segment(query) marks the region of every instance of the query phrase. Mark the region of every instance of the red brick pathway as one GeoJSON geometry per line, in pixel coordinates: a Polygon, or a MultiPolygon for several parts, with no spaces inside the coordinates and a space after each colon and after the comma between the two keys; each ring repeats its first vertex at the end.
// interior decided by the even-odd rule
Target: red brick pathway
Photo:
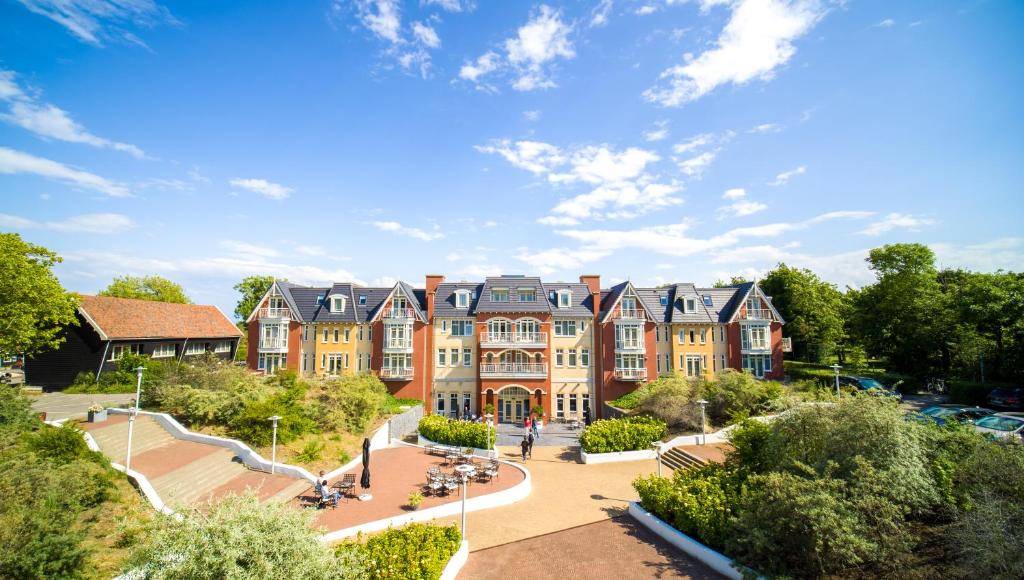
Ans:
{"type": "MultiPolygon", "coordinates": [[[[721,578],[718,574],[679,551],[639,524],[628,515],[601,521],[478,551],[472,552],[468,562],[459,575],[459,580],[504,580],[510,578],[526,578],[530,580],[562,580],[574,578],[589,580],[615,580],[641,578],[686,579],[700,580],[721,578]]],[[[469,540],[472,547],[472,530],[469,540]]]]}

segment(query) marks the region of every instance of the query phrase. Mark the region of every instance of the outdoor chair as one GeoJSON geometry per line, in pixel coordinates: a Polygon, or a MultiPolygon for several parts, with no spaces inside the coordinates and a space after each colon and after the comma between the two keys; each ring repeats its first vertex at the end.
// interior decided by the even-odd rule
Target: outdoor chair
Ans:
{"type": "Polygon", "coordinates": [[[331,493],[328,489],[318,485],[319,486],[314,486],[314,492],[317,500],[316,504],[318,508],[323,508],[329,506],[333,509],[338,507],[338,495],[331,493]]]}
{"type": "Polygon", "coordinates": [[[344,474],[341,481],[335,484],[344,498],[350,498],[354,490],[356,481],[355,474],[344,474]]]}

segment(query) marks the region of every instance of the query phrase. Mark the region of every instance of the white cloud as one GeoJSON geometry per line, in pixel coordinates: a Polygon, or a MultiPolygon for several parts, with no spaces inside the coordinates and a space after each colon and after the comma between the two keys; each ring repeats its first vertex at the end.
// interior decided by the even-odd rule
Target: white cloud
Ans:
{"type": "Polygon", "coordinates": [[[424,45],[430,48],[440,48],[441,42],[435,30],[430,26],[421,22],[414,22],[412,25],[412,31],[415,38],[424,45]]]}
{"type": "Polygon", "coordinates": [[[276,257],[282,255],[279,251],[273,248],[251,244],[246,242],[233,240],[222,240],[219,244],[221,248],[233,254],[237,254],[245,256],[264,257],[276,257]]]}
{"type": "Polygon", "coordinates": [[[590,27],[601,27],[607,24],[613,7],[613,0],[600,0],[591,13],[591,18],[589,24],[590,27]]]}
{"type": "Polygon", "coordinates": [[[716,212],[720,220],[729,217],[742,217],[749,216],[767,209],[767,205],[763,203],[747,200],[741,200],[718,208],[716,212]]]}
{"type": "Polygon", "coordinates": [[[7,111],[0,114],[0,120],[19,126],[45,139],[54,139],[69,142],[86,144],[94,147],[110,149],[127,153],[138,159],[146,158],[145,153],[135,145],[113,141],[93,135],[82,126],[73,120],[67,112],[52,104],[41,102],[18,85],[13,71],[0,70],[0,101],[4,101],[8,107],[7,111]]]}
{"type": "Polygon", "coordinates": [[[897,23],[893,19],[887,18],[880,21],[873,25],[874,27],[885,28],[892,27],[897,23]]]}
{"type": "Polygon", "coordinates": [[[707,133],[696,135],[683,142],[673,145],[673,152],[677,154],[685,154],[701,148],[715,141],[715,135],[707,133]]]}
{"type": "Polygon", "coordinates": [[[894,213],[890,213],[881,220],[871,224],[859,233],[871,236],[876,236],[890,231],[896,229],[905,229],[911,231],[919,231],[921,227],[935,224],[934,219],[908,214],[894,213]]]}
{"type": "Polygon", "coordinates": [[[755,134],[776,133],[780,132],[783,128],[780,124],[774,123],[766,123],[755,126],[747,131],[749,133],[755,134]]]}
{"type": "Polygon", "coordinates": [[[97,46],[102,46],[104,41],[117,39],[146,46],[139,38],[122,28],[127,25],[151,28],[158,24],[177,25],[177,21],[166,8],[151,0],[19,0],[31,12],[44,16],[61,25],[81,41],[97,46]]]}
{"type": "Polygon", "coordinates": [[[668,122],[666,119],[655,123],[656,129],[649,130],[643,132],[644,139],[649,142],[656,142],[664,140],[668,137],[669,133],[667,128],[668,122]]]}
{"type": "Polygon", "coordinates": [[[327,251],[324,247],[316,245],[297,245],[295,248],[295,252],[302,255],[314,257],[327,255],[327,251]]]}
{"type": "Polygon", "coordinates": [[[460,2],[460,0],[421,0],[421,3],[428,5],[435,5],[448,12],[458,13],[464,10],[471,11],[474,7],[472,0],[467,0],[464,2],[460,2]]]}
{"type": "Polygon", "coordinates": [[[600,251],[578,248],[574,249],[558,248],[536,251],[531,251],[527,248],[518,248],[515,258],[529,265],[530,268],[541,274],[550,274],[557,271],[576,271],[584,265],[602,259],[611,253],[607,251],[600,251]]]}
{"type": "Polygon", "coordinates": [[[570,217],[560,216],[552,216],[544,216],[538,219],[537,222],[543,225],[556,226],[570,226],[579,224],[579,220],[570,217]]]}
{"type": "Polygon", "coordinates": [[[548,178],[554,183],[570,183],[578,181],[594,184],[632,180],[640,176],[649,164],[657,162],[660,158],[652,151],[631,147],[618,153],[605,145],[600,146],[586,146],[575,151],[569,159],[570,169],[567,173],[552,173],[548,178]]]}
{"type": "Polygon", "coordinates": [[[0,173],[9,174],[28,173],[63,182],[76,187],[100,192],[113,197],[130,197],[131,193],[125,184],[114,182],[100,176],[73,168],[52,160],[35,156],[0,146],[0,173]]]}
{"type": "Polygon", "coordinates": [[[431,241],[443,238],[444,234],[439,231],[439,226],[434,225],[434,231],[429,232],[419,228],[404,226],[398,222],[392,221],[376,221],[372,222],[375,227],[383,231],[393,232],[403,236],[410,237],[424,241],[431,241]]]}
{"type": "Polygon", "coordinates": [[[605,219],[630,219],[660,209],[679,204],[683,201],[673,195],[683,189],[678,185],[650,184],[641,187],[631,182],[614,182],[601,185],[588,193],[579,195],[559,203],[551,211],[558,215],[541,218],[546,225],[572,225],[581,220],[590,218],[605,219]]]}
{"type": "Polygon", "coordinates": [[[746,191],[741,188],[734,188],[725,191],[722,196],[723,199],[731,200],[735,200],[742,199],[746,197],[746,191]]]}
{"type": "Polygon", "coordinates": [[[771,186],[778,186],[785,185],[792,177],[805,174],[806,172],[806,166],[800,166],[791,170],[779,173],[773,181],[767,184],[771,186]]]}
{"type": "Polygon", "coordinates": [[[401,42],[400,32],[401,22],[400,8],[397,0],[359,0],[356,4],[358,18],[365,28],[381,39],[393,43],[401,42]]]}
{"type": "Polygon", "coordinates": [[[289,187],[262,179],[246,178],[234,178],[229,182],[231,186],[251,191],[260,194],[269,199],[278,200],[283,200],[289,197],[294,190],[289,187]]]}
{"type": "Polygon", "coordinates": [[[473,146],[478,152],[494,154],[498,154],[505,158],[508,162],[517,167],[538,174],[550,172],[557,166],[565,163],[566,159],[558,147],[542,142],[524,140],[513,142],[505,138],[485,146],[473,146]]]}
{"type": "Polygon", "coordinates": [[[643,16],[652,14],[658,11],[658,6],[652,4],[648,4],[642,6],[635,10],[635,14],[638,15],[643,16]]]}
{"type": "Polygon", "coordinates": [[[541,112],[538,110],[529,110],[522,113],[524,119],[531,122],[537,122],[541,117],[541,112]]]}
{"type": "Polygon", "coordinates": [[[105,234],[116,234],[124,232],[137,226],[128,216],[114,213],[95,213],[75,216],[63,220],[40,222],[17,216],[6,214],[0,214],[0,227],[8,228],[16,230],[42,229],[70,233],[105,234]]]}
{"type": "Polygon", "coordinates": [[[935,251],[937,263],[941,267],[963,268],[976,271],[991,272],[1001,269],[1007,271],[1019,272],[1024,271],[1024,238],[1016,237],[1005,237],[986,242],[964,246],[959,246],[946,243],[933,243],[928,245],[935,251]]]}
{"type": "MultiPolygon", "coordinates": [[[[792,42],[806,33],[825,15],[825,10],[818,0],[733,0],[727,3],[732,12],[714,47],[695,57],[688,58],[685,63],[665,70],[660,76],[662,83],[645,91],[643,95],[647,101],[666,107],[676,107],[696,100],[725,84],[741,85],[755,79],[770,80],[778,67],[787,63],[797,51],[792,42]]],[[[704,9],[714,4],[723,4],[727,2],[705,2],[704,9]]]]}
{"type": "Polygon", "coordinates": [[[572,25],[562,22],[560,12],[542,4],[539,9],[527,23],[518,29],[517,36],[506,40],[505,45],[508,61],[516,70],[518,77],[513,84],[514,89],[522,91],[557,87],[545,65],[558,58],[573,59],[575,54],[569,35],[572,31],[572,25]]]}
{"type": "Polygon", "coordinates": [[[479,57],[474,61],[465,63],[460,69],[459,76],[461,78],[476,83],[480,78],[493,72],[499,68],[501,63],[501,56],[491,50],[479,57]]]}
{"type": "Polygon", "coordinates": [[[686,159],[678,163],[680,170],[687,176],[699,178],[707,167],[713,162],[717,154],[709,151],[710,152],[704,152],[694,157],[686,159]]]}

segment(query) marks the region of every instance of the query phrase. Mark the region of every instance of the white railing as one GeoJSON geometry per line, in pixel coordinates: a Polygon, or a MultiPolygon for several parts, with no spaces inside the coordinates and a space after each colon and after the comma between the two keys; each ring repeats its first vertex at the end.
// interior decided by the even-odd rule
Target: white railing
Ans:
{"type": "Polygon", "coordinates": [[[771,311],[767,309],[747,309],[745,312],[744,319],[751,320],[771,320],[771,311]]]}
{"type": "Polygon", "coordinates": [[[614,369],[614,379],[626,381],[645,380],[647,379],[647,368],[618,368],[614,369]]]}
{"type": "Polygon", "coordinates": [[[414,369],[411,367],[385,367],[380,370],[379,376],[382,380],[393,380],[397,379],[401,380],[414,378],[414,369]]]}
{"type": "Polygon", "coordinates": [[[768,340],[748,340],[750,339],[741,342],[741,350],[756,350],[765,351],[770,349],[770,344],[768,340]]]}
{"type": "Polygon", "coordinates": [[[411,338],[406,339],[395,339],[385,340],[383,347],[385,349],[413,349],[413,342],[411,338]]]}
{"type": "Polygon", "coordinates": [[[258,312],[258,318],[269,318],[290,319],[290,312],[288,308],[268,307],[263,307],[258,312]]]}
{"type": "Polygon", "coordinates": [[[617,311],[612,319],[635,320],[639,320],[643,319],[643,311],[639,309],[621,309],[617,311]]]}
{"type": "Polygon", "coordinates": [[[384,309],[382,313],[382,318],[389,319],[409,319],[414,317],[414,311],[410,308],[396,308],[390,307],[384,309]]]}
{"type": "Polygon", "coordinates": [[[783,337],[781,343],[783,352],[792,352],[792,342],[791,337],[783,337]]]}
{"type": "Polygon", "coordinates": [[[543,332],[493,332],[485,331],[481,333],[481,343],[486,344],[506,344],[517,345],[532,344],[547,345],[547,333],[543,332]]]}
{"type": "Polygon", "coordinates": [[[615,344],[615,348],[618,350],[639,350],[644,349],[644,342],[639,340],[633,341],[629,340],[625,341],[618,340],[615,344]]]}
{"type": "MultiPolygon", "coordinates": [[[[274,338],[270,339],[261,339],[258,348],[262,350],[278,350],[287,349],[288,345],[287,338],[274,338]]],[[[185,354],[194,354],[188,352],[185,354]]]]}
{"type": "Polygon", "coordinates": [[[514,376],[546,376],[548,366],[544,363],[484,363],[480,365],[480,375],[499,376],[511,375],[514,376]]]}

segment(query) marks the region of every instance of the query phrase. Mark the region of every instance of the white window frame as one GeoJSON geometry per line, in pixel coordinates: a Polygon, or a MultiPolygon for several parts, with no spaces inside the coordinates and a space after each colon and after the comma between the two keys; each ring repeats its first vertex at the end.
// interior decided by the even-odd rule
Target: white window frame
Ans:
{"type": "Polygon", "coordinates": [[[567,356],[567,368],[576,368],[578,359],[578,353],[576,349],[568,349],[567,356]]]}
{"type": "Polygon", "coordinates": [[[555,367],[560,368],[564,366],[564,349],[558,348],[560,349],[556,349],[555,358],[555,367]]]}
{"type": "Polygon", "coordinates": [[[510,300],[510,294],[509,289],[505,288],[493,288],[490,290],[491,298],[491,302],[502,303],[508,303],[510,300]]]}
{"type": "Polygon", "coordinates": [[[589,368],[590,364],[590,348],[582,348],[580,352],[580,368],[589,368]]]}
{"type": "Polygon", "coordinates": [[[455,302],[457,308],[468,308],[470,303],[469,292],[464,290],[460,290],[455,292],[456,298],[455,302]]]}
{"type": "Polygon", "coordinates": [[[345,327],[343,331],[343,342],[346,343],[350,343],[350,330],[352,330],[348,327],[345,327]]]}
{"type": "Polygon", "coordinates": [[[322,343],[324,344],[328,343],[329,329],[325,328],[322,329],[323,334],[322,339],[322,343]]]}
{"type": "Polygon", "coordinates": [[[186,356],[194,356],[204,354],[206,351],[205,345],[200,343],[189,343],[186,347],[184,354],[186,356]]]}
{"type": "Polygon", "coordinates": [[[443,348],[439,348],[437,351],[437,367],[442,368],[447,366],[446,359],[447,354],[447,350],[443,348]]]}
{"type": "Polygon", "coordinates": [[[464,348],[462,352],[462,356],[463,366],[468,367],[472,366],[472,349],[468,348],[464,348]]]}
{"type": "Polygon", "coordinates": [[[518,288],[516,292],[517,294],[517,302],[536,302],[536,290],[532,288],[518,288]]]}
{"type": "Polygon", "coordinates": [[[215,343],[214,350],[215,353],[229,353],[231,350],[231,341],[219,341],[215,343]]]}
{"type": "Polygon", "coordinates": [[[170,358],[176,355],[175,343],[161,343],[154,346],[150,357],[154,359],[161,358],[170,358]],[[169,353],[167,351],[169,347],[169,353]]]}
{"type": "Polygon", "coordinates": [[[557,293],[557,308],[566,308],[571,307],[572,303],[572,292],[569,290],[558,290],[557,293]]]}
{"type": "Polygon", "coordinates": [[[338,328],[334,328],[333,331],[333,343],[337,344],[338,342],[339,344],[340,334],[340,329],[338,328]]]}
{"type": "Polygon", "coordinates": [[[696,313],[696,298],[686,297],[684,300],[684,307],[686,313],[696,313]]]}

